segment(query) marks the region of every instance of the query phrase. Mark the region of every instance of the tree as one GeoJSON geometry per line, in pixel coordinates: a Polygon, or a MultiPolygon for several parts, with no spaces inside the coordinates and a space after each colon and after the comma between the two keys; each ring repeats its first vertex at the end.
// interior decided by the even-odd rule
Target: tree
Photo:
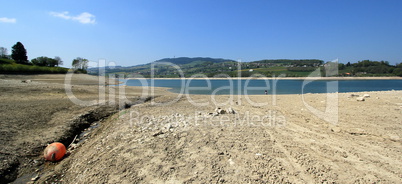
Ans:
{"type": "Polygon", "coordinates": [[[63,65],[63,61],[62,60],[59,56],[55,56],[55,58],[54,58],[57,62],[56,66],[57,65],[58,66],[63,65]]]}
{"type": "Polygon", "coordinates": [[[88,64],[88,60],[80,57],[77,57],[77,58],[73,60],[72,64],[73,68],[76,73],[87,73],[88,64]]]}
{"type": "Polygon", "coordinates": [[[42,57],[38,57],[31,60],[32,64],[39,66],[47,66],[48,64],[48,59],[51,59],[43,56],[42,57]]]}
{"type": "Polygon", "coordinates": [[[8,58],[7,54],[8,56],[8,52],[6,48],[2,47],[0,47],[0,58],[8,58]]]}
{"type": "Polygon", "coordinates": [[[351,65],[351,63],[349,61],[346,65],[346,67],[350,67],[351,65]]]}
{"type": "Polygon", "coordinates": [[[55,59],[49,58],[48,63],[48,65],[46,66],[53,67],[58,66],[58,61],[55,59]]]}
{"type": "Polygon", "coordinates": [[[54,59],[43,56],[42,56],[31,60],[32,64],[40,66],[44,66],[53,67],[58,66],[60,61],[62,62],[60,58],[61,57],[55,57],[54,59]]]}
{"type": "Polygon", "coordinates": [[[24,64],[28,64],[28,60],[27,53],[26,49],[25,49],[23,44],[21,42],[17,42],[12,48],[12,52],[11,56],[13,60],[14,60],[18,63],[24,64]]]}
{"type": "MultiPolygon", "coordinates": [[[[340,70],[344,70],[345,68],[345,64],[341,63],[338,64],[338,69],[340,70]]],[[[349,62],[349,64],[350,64],[350,63],[349,62]]]]}

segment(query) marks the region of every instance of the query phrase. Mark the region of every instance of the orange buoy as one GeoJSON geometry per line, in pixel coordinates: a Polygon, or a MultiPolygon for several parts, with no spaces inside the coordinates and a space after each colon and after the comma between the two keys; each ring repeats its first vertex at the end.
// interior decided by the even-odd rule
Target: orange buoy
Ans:
{"type": "Polygon", "coordinates": [[[57,161],[61,160],[64,156],[66,152],[66,148],[62,143],[56,142],[49,145],[48,145],[44,151],[44,158],[49,161],[57,161]]]}

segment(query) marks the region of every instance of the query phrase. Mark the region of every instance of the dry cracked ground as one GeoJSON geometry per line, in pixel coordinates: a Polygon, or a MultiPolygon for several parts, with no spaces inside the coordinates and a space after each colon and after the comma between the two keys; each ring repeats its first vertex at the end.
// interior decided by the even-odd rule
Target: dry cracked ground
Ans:
{"type": "MultiPolygon", "coordinates": [[[[41,169],[32,173],[37,183],[214,183],[402,183],[402,91],[353,93],[360,96],[369,95],[364,101],[358,101],[348,93],[336,93],[336,106],[327,94],[239,96],[223,96],[191,95],[178,98],[177,94],[170,93],[163,89],[156,89],[155,94],[147,94],[150,98],[118,112],[100,122],[98,127],[87,133],[87,138],[76,146],[66,158],[57,163],[44,162],[32,167],[41,169]],[[324,118],[320,112],[338,113],[324,118]]],[[[141,96],[140,88],[126,87],[131,89],[125,95],[141,96]]]]}

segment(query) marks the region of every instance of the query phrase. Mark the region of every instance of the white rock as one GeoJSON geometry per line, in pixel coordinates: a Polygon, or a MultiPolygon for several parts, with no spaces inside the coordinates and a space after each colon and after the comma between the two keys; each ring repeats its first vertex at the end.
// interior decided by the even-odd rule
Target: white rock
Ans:
{"type": "Polygon", "coordinates": [[[365,98],[369,98],[371,96],[368,94],[364,94],[363,97],[365,98]]]}
{"type": "Polygon", "coordinates": [[[216,113],[221,114],[225,114],[226,112],[226,111],[220,108],[216,108],[215,111],[216,113]]]}
{"type": "Polygon", "coordinates": [[[228,113],[231,114],[235,114],[237,113],[233,110],[235,109],[232,109],[230,106],[227,110],[228,113]]]}
{"type": "Polygon", "coordinates": [[[365,101],[364,97],[357,97],[356,100],[359,101],[365,101]]]}
{"type": "Polygon", "coordinates": [[[342,130],[338,127],[332,127],[331,130],[333,132],[338,133],[342,130]]]}
{"type": "Polygon", "coordinates": [[[228,161],[230,165],[234,165],[236,163],[231,159],[232,158],[228,159],[228,161]]]}
{"type": "Polygon", "coordinates": [[[396,135],[389,135],[389,139],[393,141],[399,141],[400,139],[400,137],[396,135]]]}
{"type": "Polygon", "coordinates": [[[164,127],[167,131],[168,130],[174,127],[173,126],[171,123],[167,123],[164,127]]]}
{"type": "Polygon", "coordinates": [[[32,178],[31,177],[31,181],[35,181],[39,179],[39,176],[38,175],[32,178]]]}

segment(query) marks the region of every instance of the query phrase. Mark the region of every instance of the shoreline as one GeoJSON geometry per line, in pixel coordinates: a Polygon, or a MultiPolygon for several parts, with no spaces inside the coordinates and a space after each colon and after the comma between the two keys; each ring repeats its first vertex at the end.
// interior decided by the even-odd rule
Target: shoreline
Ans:
{"type": "MultiPolygon", "coordinates": [[[[263,93],[259,94],[246,94],[248,95],[242,94],[232,94],[234,96],[273,96],[296,95],[302,95],[321,94],[348,94],[365,93],[369,93],[388,92],[402,92],[402,90],[383,90],[381,91],[367,91],[347,92],[335,92],[327,93],[329,92],[323,93],[305,93],[297,94],[299,93],[287,94],[282,94],[284,93],[278,94],[274,94],[270,93],[266,95],[266,94],[263,93]]],[[[212,96],[212,94],[192,94],[180,93],[176,93],[169,90],[173,89],[174,88],[164,87],[149,87],[151,88],[155,88],[155,91],[162,91],[171,95],[189,95],[194,96],[192,95],[201,96],[212,96]]],[[[140,88],[141,90],[142,86],[130,86],[124,85],[122,86],[130,88],[134,90],[140,88]]],[[[215,94],[215,95],[220,96],[231,96],[231,94],[215,94]]]]}
{"type": "MultiPolygon", "coordinates": [[[[59,162],[50,164],[43,159],[41,153],[46,144],[57,140],[57,134],[67,131],[70,119],[77,118],[89,108],[73,106],[66,97],[63,82],[63,75],[57,81],[39,80],[29,83],[22,83],[26,78],[4,79],[0,80],[3,91],[1,98],[7,105],[1,106],[8,116],[2,119],[11,126],[3,126],[2,131],[15,130],[16,134],[3,137],[3,151],[9,154],[0,153],[0,157],[7,161],[7,167],[0,168],[4,171],[16,164],[13,177],[26,181],[32,179],[26,175],[40,176],[36,182],[41,183],[62,180],[68,183],[97,183],[110,176],[117,178],[108,182],[154,182],[166,180],[164,173],[159,172],[162,168],[171,171],[172,165],[176,168],[171,175],[181,181],[186,181],[188,173],[198,173],[193,176],[201,181],[209,181],[211,174],[219,170],[209,167],[216,162],[218,168],[225,168],[225,181],[235,182],[236,178],[231,169],[232,165],[238,163],[247,163],[234,165],[242,170],[240,178],[252,177],[257,172],[267,172],[276,171],[270,177],[287,178],[296,183],[299,170],[292,168],[291,164],[308,163],[301,166],[301,170],[309,170],[320,167],[319,173],[304,172],[303,175],[310,177],[312,182],[320,182],[323,175],[326,180],[341,183],[357,177],[366,178],[365,168],[377,168],[374,179],[391,183],[399,181],[398,174],[387,170],[400,171],[400,165],[381,165],[376,163],[398,162],[400,146],[400,110],[402,106],[401,90],[356,92],[339,93],[338,102],[328,106],[328,96],[324,93],[247,95],[235,95],[234,99],[227,95],[190,94],[177,99],[178,93],[174,93],[163,87],[154,87],[145,91],[142,87],[126,86],[124,95],[134,102],[131,107],[121,110],[107,118],[100,120],[99,127],[87,134],[84,144],[76,144],[70,155],[59,162]],[[331,124],[307,108],[306,104],[319,111],[326,112],[326,108],[335,108],[339,118],[336,124],[331,124]],[[366,93],[370,95],[364,102],[356,100],[351,94],[362,95],[366,93]],[[339,168],[348,168],[348,171],[336,168],[321,168],[321,165],[341,164],[339,168]],[[65,109],[48,117],[46,109],[65,109]],[[216,114],[218,108],[225,110],[232,109],[235,113],[216,114]],[[83,177],[77,177],[77,171],[83,170],[92,167],[83,177]],[[121,161],[115,162],[115,152],[124,154],[121,161]],[[296,154],[286,154],[286,151],[306,154],[302,158],[296,154]],[[14,154],[17,149],[32,156],[14,154]],[[150,97],[139,103],[134,103],[144,96],[150,97]],[[321,159],[329,154],[333,156],[328,159],[321,159]],[[104,167],[117,172],[111,174],[104,167]],[[127,181],[127,172],[133,180],[127,181]],[[144,173],[133,172],[142,168],[144,173]],[[331,177],[343,174],[344,178],[331,177]],[[379,154],[379,157],[372,157],[372,153],[379,154]],[[288,156],[292,161],[282,160],[288,156]],[[31,119],[32,123],[21,119],[31,119]],[[14,122],[25,122],[20,125],[14,122]],[[163,164],[158,160],[166,160],[163,164]],[[267,167],[270,163],[275,165],[267,167]]],[[[74,81],[80,84],[74,87],[74,93],[81,100],[97,100],[98,86],[86,84],[97,81],[94,77],[78,76],[74,81]]],[[[110,86],[110,92],[116,91],[117,87],[110,86]]]]}
{"type": "Polygon", "coordinates": [[[188,78],[182,77],[184,78],[125,78],[125,80],[144,79],[168,80],[179,80],[184,79],[189,80],[187,79],[196,80],[225,80],[229,79],[236,80],[240,79],[241,80],[251,80],[249,79],[256,80],[402,80],[402,77],[272,77],[252,78],[247,78],[243,77],[237,78],[239,77],[223,78],[188,78]]]}

